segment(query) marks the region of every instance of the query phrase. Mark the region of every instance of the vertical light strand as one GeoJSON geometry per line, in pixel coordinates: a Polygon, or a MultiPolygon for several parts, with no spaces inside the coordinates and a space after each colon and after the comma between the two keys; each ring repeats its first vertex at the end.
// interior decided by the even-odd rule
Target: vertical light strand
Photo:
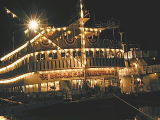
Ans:
{"type": "Polygon", "coordinates": [[[83,18],[84,18],[83,7],[82,0],[80,0],[80,17],[83,18]]]}
{"type": "Polygon", "coordinates": [[[81,37],[81,46],[82,60],[82,67],[85,68],[86,64],[86,60],[85,47],[85,35],[84,31],[85,33],[84,28],[84,24],[83,17],[84,19],[83,7],[82,0],[80,0],[80,19],[81,17],[80,21],[80,25],[81,37]]]}
{"type": "Polygon", "coordinates": [[[85,79],[85,75],[86,61],[85,47],[85,36],[84,25],[84,21],[83,17],[84,19],[83,5],[82,0],[80,0],[80,24],[81,38],[81,51],[82,65],[83,70],[84,74],[84,82],[86,78],[85,79]]]}
{"type": "Polygon", "coordinates": [[[122,50],[125,51],[123,40],[123,33],[125,32],[118,32],[120,33],[121,41],[122,50]]]}

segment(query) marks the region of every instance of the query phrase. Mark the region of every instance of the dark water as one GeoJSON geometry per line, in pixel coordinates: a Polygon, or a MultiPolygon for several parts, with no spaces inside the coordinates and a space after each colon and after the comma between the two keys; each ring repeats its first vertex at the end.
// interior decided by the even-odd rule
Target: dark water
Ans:
{"type": "MultiPolygon", "coordinates": [[[[155,120],[160,120],[160,106],[143,106],[145,107],[141,107],[138,109],[142,111],[151,117],[155,120]]],[[[133,120],[152,120],[150,118],[145,116],[141,113],[137,113],[133,120]]]]}
{"type": "MultiPolygon", "coordinates": [[[[8,119],[2,116],[1,115],[0,120],[151,120],[150,118],[146,116],[134,109],[127,105],[115,100],[111,100],[113,101],[109,101],[106,103],[103,101],[96,101],[81,103],[75,103],[59,104],[48,107],[45,107],[41,109],[35,109],[30,111],[26,111],[25,114],[21,115],[19,115],[15,118],[11,119],[8,119]]],[[[140,107],[136,106],[140,110],[156,120],[160,120],[160,106],[144,106],[140,107]]]]}

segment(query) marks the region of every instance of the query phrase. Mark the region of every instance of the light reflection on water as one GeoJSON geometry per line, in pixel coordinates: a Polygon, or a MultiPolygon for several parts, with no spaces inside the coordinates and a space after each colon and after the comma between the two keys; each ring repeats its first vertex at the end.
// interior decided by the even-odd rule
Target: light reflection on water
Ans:
{"type": "Polygon", "coordinates": [[[9,119],[3,116],[0,116],[0,120],[9,120],[9,119]]]}
{"type": "MultiPolygon", "coordinates": [[[[160,120],[160,106],[143,106],[145,107],[140,107],[139,110],[142,111],[153,118],[155,119],[153,120],[160,120]]],[[[151,119],[145,116],[141,113],[137,111],[136,116],[134,112],[133,115],[131,112],[132,116],[131,114],[132,117],[130,119],[126,118],[123,120],[151,120],[151,119]]],[[[3,116],[0,116],[0,120],[17,120],[15,119],[9,119],[3,116]]],[[[33,116],[37,119],[42,120],[40,117],[36,116],[33,116]]],[[[46,116],[47,119],[45,120],[52,120],[53,118],[50,119],[46,116]]],[[[116,120],[111,118],[110,118],[110,120],[116,120]]],[[[86,120],[85,117],[84,120],[86,120]]],[[[20,120],[22,119],[17,119],[20,120]]],[[[121,118],[120,120],[122,120],[121,118]]]]}
{"type": "MultiPolygon", "coordinates": [[[[150,116],[155,120],[160,120],[160,106],[143,106],[145,107],[141,107],[138,109],[150,116]]],[[[133,120],[151,120],[151,118],[149,118],[140,113],[137,113],[137,114],[134,118],[133,120]]]]}

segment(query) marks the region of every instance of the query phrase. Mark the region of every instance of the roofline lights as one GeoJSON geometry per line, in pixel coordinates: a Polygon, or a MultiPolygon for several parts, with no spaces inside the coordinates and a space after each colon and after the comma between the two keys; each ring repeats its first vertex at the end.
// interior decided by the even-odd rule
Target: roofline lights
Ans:
{"type": "Polygon", "coordinates": [[[0,84],[5,84],[15,82],[22,79],[26,77],[34,74],[34,72],[30,72],[32,73],[28,73],[15,77],[16,78],[6,79],[0,80],[0,84]]]}
{"type": "MultiPolygon", "coordinates": [[[[30,42],[26,42],[26,43],[15,50],[1,58],[0,60],[3,61],[14,54],[25,48],[29,43],[30,42]]],[[[40,33],[32,39],[29,41],[32,43],[37,39],[43,34],[44,34],[45,31],[43,31],[40,33]]]]}

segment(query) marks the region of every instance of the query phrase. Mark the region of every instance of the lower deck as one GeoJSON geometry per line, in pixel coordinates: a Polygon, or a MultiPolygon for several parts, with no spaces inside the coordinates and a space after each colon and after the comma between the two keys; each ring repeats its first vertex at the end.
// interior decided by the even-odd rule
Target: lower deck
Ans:
{"type": "MultiPolygon", "coordinates": [[[[120,84],[118,79],[117,78],[110,75],[108,75],[108,78],[103,76],[99,77],[87,78],[84,80],[83,78],[75,79],[74,78],[66,80],[60,80],[56,79],[52,80],[51,79],[47,79],[47,75],[46,77],[44,74],[43,79],[41,75],[40,78],[40,79],[36,81],[36,77],[38,76],[31,76],[30,77],[30,82],[26,80],[27,81],[20,81],[17,83],[13,83],[7,86],[6,85],[2,86],[1,87],[0,92],[2,96],[22,95],[24,94],[43,93],[52,93],[65,92],[69,93],[73,95],[80,94],[84,93],[86,90],[92,92],[102,91],[106,91],[106,90],[109,86],[113,86],[119,88],[120,84]],[[35,79],[34,83],[32,80],[35,79]],[[32,79],[31,78],[32,77],[32,79]]],[[[76,76],[75,78],[77,78],[76,76]]]]}

